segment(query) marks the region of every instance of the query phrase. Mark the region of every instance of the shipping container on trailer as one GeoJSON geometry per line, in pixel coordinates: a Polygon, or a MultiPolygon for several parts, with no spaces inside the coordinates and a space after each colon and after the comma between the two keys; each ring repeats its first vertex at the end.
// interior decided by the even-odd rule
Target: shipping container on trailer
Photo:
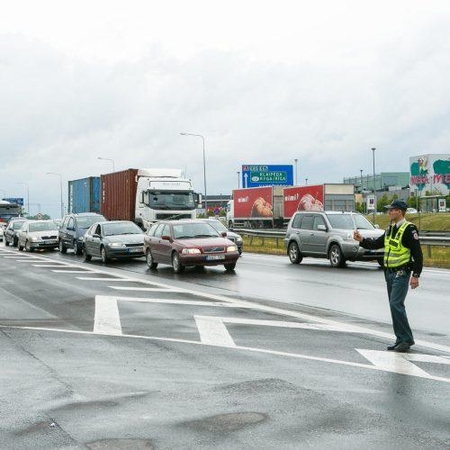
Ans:
{"type": "Polygon", "coordinates": [[[100,177],[93,176],[85,178],[74,180],[68,182],[68,213],[76,213],[91,212],[100,213],[100,177]]]}

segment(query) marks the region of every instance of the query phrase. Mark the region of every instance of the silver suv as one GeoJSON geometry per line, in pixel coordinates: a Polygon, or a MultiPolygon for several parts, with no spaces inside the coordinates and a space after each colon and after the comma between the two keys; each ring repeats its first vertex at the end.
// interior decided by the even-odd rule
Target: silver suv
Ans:
{"type": "Polygon", "coordinates": [[[289,221],[285,239],[285,245],[290,261],[294,264],[299,264],[306,255],[310,257],[329,258],[332,267],[344,267],[347,261],[366,261],[375,260],[382,266],[384,250],[368,250],[359,246],[358,242],[353,239],[353,230],[358,229],[364,237],[379,237],[384,231],[374,227],[362,214],[351,212],[323,211],[297,211],[289,221]]]}

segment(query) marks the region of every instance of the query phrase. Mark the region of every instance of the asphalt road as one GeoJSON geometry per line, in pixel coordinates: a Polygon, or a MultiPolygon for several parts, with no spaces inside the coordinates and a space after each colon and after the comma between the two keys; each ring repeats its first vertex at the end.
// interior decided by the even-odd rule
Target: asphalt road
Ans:
{"type": "Polygon", "coordinates": [[[381,271],[371,264],[351,264],[344,270],[330,269],[325,261],[307,260],[299,266],[290,265],[285,258],[243,254],[233,275],[217,268],[174,274],[170,268],[161,266],[152,273],[142,260],[104,264],[93,260],[90,264],[69,253],[23,253],[0,245],[0,420],[0,448],[26,449],[77,448],[234,449],[320,449],[450,449],[450,340],[446,318],[450,309],[446,293],[449,271],[425,270],[420,291],[408,294],[408,310],[418,343],[408,355],[384,351],[392,338],[381,271]]]}

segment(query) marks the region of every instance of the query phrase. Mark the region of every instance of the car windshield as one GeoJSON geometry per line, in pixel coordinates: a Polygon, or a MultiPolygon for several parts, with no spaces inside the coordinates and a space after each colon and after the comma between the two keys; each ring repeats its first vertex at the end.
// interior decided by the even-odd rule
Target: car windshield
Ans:
{"type": "Polygon", "coordinates": [[[108,223],[103,225],[104,236],[122,235],[127,234],[143,234],[143,231],[135,224],[131,222],[126,222],[122,223],[108,223]]]}
{"type": "Polygon", "coordinates": [[[79,228],[88,228],[95,223],[107,220],[103,217],[104,216],[98,215],[96,216],[90,216],[78,217],[77,219],[77,223],[79,228]]]}
{"type": "Polygon", "coordinates": [[[195,208],[195,204],[194,197],[192,192],[174,191],[148,191],[148,204],[151,208],[155,209],[164,210],[190,210],[195,208]]]}
{"type": "Polygon", "coordinates": [[[345,229],[349,230],[356,229],[374,229],[373,225],[363,216],[358,214],[329,214],[328,218],[333,228],[338,229],[345,229]]]}
{"type": "Polygon", "coordinates": [[[38,222],[34,223],[30,223],[29,226],[29,231],[31,232],[50,231],[54,231],[58,230],[57,225],[52,222],[38,222]]]}
{"type": "Polygon", "coordinates": [[[176,224],[173,226],[174,236],[175,239],[184,239],[206,237],[220,237],[219,233],[210,225],[207,223],[192,223],[186,224],[176,224]]]}
{"type": "Polygon", "coordinates": [[[218,220],[213,220],[208,222],[214,229],[220,233],[223,232],[228,232],[228,229],[218,220]]]}
{"type": "Polygon", "coordinates": [[[21,228],[22,228],[22,227],[25,222],[23,221],[19,221],[21,222],[13,222],[12,226],[13,230],[17,230],[21,228]]]}

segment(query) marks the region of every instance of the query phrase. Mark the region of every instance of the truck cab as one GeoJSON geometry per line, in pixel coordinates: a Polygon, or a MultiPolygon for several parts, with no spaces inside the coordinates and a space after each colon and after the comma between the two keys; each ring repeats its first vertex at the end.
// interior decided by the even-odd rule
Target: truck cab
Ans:
{"type": "Polygon", "coordinates": [[[135,218],[136,223],[144,229],[147,229],[151,223],[160,220],[169,220],[189,218],[196,218],[196,209],[199,202],[199,196],[194,193],[191,180],[182,177],[182,171],[175,169],[139,169],[137,173],[136,207],[135,218]]]}

